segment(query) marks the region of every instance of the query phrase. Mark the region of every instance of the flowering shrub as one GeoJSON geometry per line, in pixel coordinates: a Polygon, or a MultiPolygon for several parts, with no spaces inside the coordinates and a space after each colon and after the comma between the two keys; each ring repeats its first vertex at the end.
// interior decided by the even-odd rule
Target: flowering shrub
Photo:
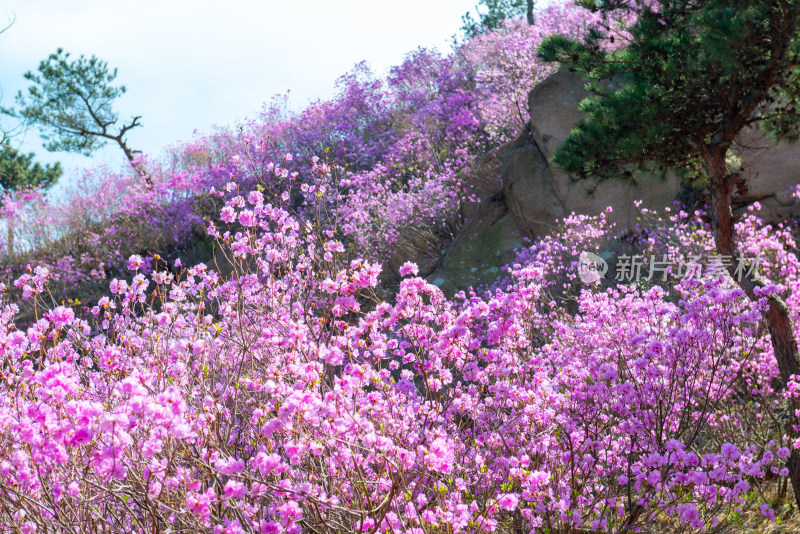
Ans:
{"type": "Polygon", "coordinates": [[[531,88],[557,69],[553,64],[544,64],[537,58],[538,46],[545,37],[557,34],[578,38],[600,19],[569,2],[561,4],[552,4],[537,15],[537,25],[531,26],[524,20],[508,19],[497,29],[477,36],[465,44],[463,53],[476,71],[476,85],[481,95],[479,100],[480,115],[493,139],[502,142],[512,139],[522,130],[530,119],[528,104],[528,94],[531,88]]]}
{"type": "Polygon", "coordinates": [[[81,177],[62,187],[58,193],[36,189],[5,193],[2,200],[4,246],[0,246],[3,267],[0,271],[0,281],[7,283],[36,266],[47,267],[51,273],[50,288],[59,299],[75,296],[76,285],[84,295],[94,293],[100,288],[106,290],[109,275],[124,274],[125,259],[132,254],[150,252],[179,252],[205,232],[202,218],[202,199],[207,196],[208,182],[198,173],[173,168],[166,172],[153,163],[146,163],[151,170],[154,185],[150,188],[136,175],[129,172],[112,173],[105,167],[85,171],[81,177]]]}
{"type": "MultiPolygon", "coordinates": [[[[606,278],[585,285],[576,266],[582,252],[676,256],[713,253],[710,233],[700,214],[641,212],[649,220],[620,235],[604,217],[569,217],[558,232],[532,243],[508,270],[508,278],[483,294],[461,293],[451,300],[422,278],[426,273],[409,255],[434,258],[459,223],[464,204],[475,201],[472,168],[487,147],[517,130],[524,96],[543,71],[521,69],[545,31],[583,31],[591,19],[565,6],[550,8],[543,27],[508,26],[465,44],[449,56],[418,49],[381,81],[360,66],[341,80],[339,96],[292,116],[276,100],[259,120],[172,148],[166,162],[144,161],[155,187],[102,170],[87,174],[59,204],[35,190],[5,196],[3,204],[20,258],[0,286],[0,528],[14,532],[413,532],[593,532],[684,531],[721,529],[747,511],[775,521],[785,489],[785,460],[793,447],[788,426],[800,384],[782,384],[760,319],[763,302],[750,303],[726,275],[625,285],[606,278]],[[183,266],[177,257],[196,238],[214,239],[225,273],[201,264],[183,266]],[[90,304],[51,298],[66,286],[105,279],[109,286],[90,304]],[[379,283],[394,274],[402,281],[389,293],[379,283]],[[30,307],[30,325],[17,320],[21,305],[30,307]]],[[[798,318],[798,262],[791,227],[769,228],[751,212],[738,224],[744,253],[763,256],[762,271],[798,318]]]]}
{"type": "MultiPolygon", "coordinates": [[[[540,38],[550,33],[581,34],[595,19],[568,3],[541,11],[535,28],[512,24],[457,45],[448,56],[422,48],[411,53],[383,79],[375,76],[363,62],[338,81],[336,98],[313,103],[298,114],[288,113],[286,100],[276,97],[257,120],[171,147],[162,162],[149,159],[138,162],[153,176],[155,187],[148,188],[131,172],[114,173],[105,168],[89,171],[56,199],[37,192],[40,199],[22,210],[5,201],[8,221],[23,218],[14,235],[0,231],[0,247],[7,267],[4,280],[7,284],[30,266],[46,264],[66,288],[120,274],[124,259],[131,254],[156,253],[172,261],[204,240],[201,219],[214,217],[221,206],[209,201],[208,190],[233,180],[246,190],[258,184],[272,192],[282,192],[291,174],[303,180],[317,155],[340,168],[327,187],[329,225],[355,255],[382,262],[393,273],[411,255],[427,273],[463,221],[463,212],[481,196],[475,167],[480,158],[504,138],[516,134],[527,120],[527,91],[549,72],[534,59],[540,38]],[[270,164],[279,162],[287,174],[273,172],[270,164]],[[69,276],[61,267],[71,265],[69,276]]],[[[302,210],[308,192],[296,187],[291,205],[302,210]]]]}
{"type": "MultiPolygon", "coordinates": [[[[713,528],[736,512],[765,504],[763,514],[775,514],[758,496],[765,480],[784,476],[783,460],[789,452],[779,417],[786,401],[769,386],[778,373],[759,324],[760,311],[724,278],[681,282],[679,301],[662,289],[625,287],[577,293],[578,315],[567,315],[548,295],[545,273],[554,266],[545,259],[513,268],[509,287],[486,296],[447,300],[439,289],[414,276],[416,265],[401,266],[404,277],[391,305],[375,297],[381,266],[361,260],[348,261],[343,245],[313,220],[293,214],[289,194],[274,196],[257,189],[246,193],[232,183],[217,195],[228,196],[220,218],[231,228],[208,228],[230,257],[234,272],[227,279],[200,264],[177,276],[154,263],[150,274],[143,274],[144,257],[129,257],[132,280],[113,279],[109,291],[81,320],[70,307],[41,308],[38,322],[22,332],[12,324],[15,304],[6,304],[0,319],[0,351],[5,363],[0,390],[0,525],[20,531],[90,531],[102,525],[115,531],[299,532],[305,530],[388,532],[482,532],[520,528],[565,532],[580,528],[621,533],[667,517],[690,528],[713,528]]],[[[16,281],[26,297],[42,300],[50,273],[39,268],[16,281]]],[[[594,220],[572,221],[573,234],[597,240],[594,220]]],[[[323,176],[331,170],[318,163],[314,170],[323,176]]]]}

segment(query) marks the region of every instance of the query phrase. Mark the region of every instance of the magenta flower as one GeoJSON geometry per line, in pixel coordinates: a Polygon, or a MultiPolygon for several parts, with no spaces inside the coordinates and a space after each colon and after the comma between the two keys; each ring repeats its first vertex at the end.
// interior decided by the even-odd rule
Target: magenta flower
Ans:
{"type": "Polygon", "coordinates": [[[512,511],[516,509],[518,505],[519,501],[518,496],[514,494],[504,494],[498,497],[497,502],[499,507],[504,510],[508,511],[512,511]]]}
{"type": "Polygon", "coordinates": [[[127,265],[128,269],[133,271],[137,271],[141,268],[143,264],[143,260],[141,256],[133,254],[128,258],[127,265]]]}
{"type": "Polygon", "coordinates": [[[234,209],[230,206],[225,206],[222,210],[220,214],[221,220],[227,223],[233,222],[236,218],[236,213],[234,209]]]}
{"type": "Polygon", "coordinates": [[[252,211],[248,210],[242,210],[239,214],[238,219],[241,225],[245,227],[252,227],[255,223],[255,219],[252,211]]]}
{"type": "Polygon", "coordinates": [[[55,329],[60,329],[73,323],[75,317],[74,312],[71,308],[60,306],[50,311],[45,313],[45,318],[52,324],[55,329]]]}
{"type": "Polygon", "coordinates": [[[285,527],[288,527],[292,525],[301,518],[303,514],[301,509],[297,502],[293,501],[289,501],[278,508],[278,513],[280,517],[281,524],[285,527]]]}
{"type": "Polygon", "coordinates": [[[399,271],[400,275],[403,276],[413,275],[416,276],[419,270],[417,265],[412,262],[405,262],[401,267],[399,271]]]}
{"type": "Polygon", "coordinates": [[[229,480],[224,487],[223,493],[226,498],[231,499],[233,498],[238,499],[244,498],[247,494],[247,490],[244,484],[240,482],[232,480],[229,480]]]}

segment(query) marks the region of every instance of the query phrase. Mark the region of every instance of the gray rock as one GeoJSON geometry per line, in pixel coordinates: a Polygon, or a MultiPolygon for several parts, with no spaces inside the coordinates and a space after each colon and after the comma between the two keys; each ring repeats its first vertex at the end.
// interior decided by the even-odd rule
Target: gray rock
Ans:
{"type": "MultiPolygon", "coordinates": [[[[475,209],[428,279],[444,282],[438,284],[446,293],[493,282],[502,272],[500,267],[513,261],[516,249],[522,246],[526,237],[532,239],[550,233],[561,219],[572,213],[596,216],[612,206],[611,221],[621,228],[634,226],[639,210],[633,203],[640,199],[643,207],[656,210],[672,205],[683,187],[679,177],[672,175],[663,181],[642,177],[637,184],[612,180],[598,184],[572,181],[565,173],[547,161],[583,115],[578,109],[580,101],[589,95],[582,78],[567,71],[558,71],[533,88],[529,95],[530,128],[513,141],[503,145],[485,157],[478,174],[488,198],[475,209]]],[[[793,216],[800,216],[800,202],[792,196],[795,186],[800,183],[800,145],[772,146],[760,132],[751,131],[743,135],[740,156],[749,176],[748,191],[734,202],[742,207],[758,200],[762,206],[760,215],[770,222],[779,222],[793,216]]]]}

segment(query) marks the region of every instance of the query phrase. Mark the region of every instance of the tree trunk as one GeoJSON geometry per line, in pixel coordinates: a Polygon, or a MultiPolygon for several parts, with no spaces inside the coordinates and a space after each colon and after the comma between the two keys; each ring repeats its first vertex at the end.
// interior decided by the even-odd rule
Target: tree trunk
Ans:
{"type": "Polygon", "coordinates": [[[136,153],[128,147],[124,140],[121,138],[122,134],[118,137],[114,138],[122,149],[132,168],[143,178],[150,189],[152,189],[154,185],[152,178],[136,159],[136,153]]]}
{"type": "Polygon", "coordinates": [[[527,20],[528,24],[532,26],[533,25],[535,24],[534,13],[534,0],[527,0],[527,20]]]}
{"type": "Polygon", "coordinates": [[[7,222],[8,235],[7,248],[8,246],[7,254],[9,258],[13,257],[14,253],[15,243],[15,237],[13,223],[10,219],[7,222]]]}
{"type": "MultiPolygon", "coordinates": [[[[711,209],[711,219],[717,250],[720,255],[731,257],[731,264],[727,267],[730,274],[751,300],[755,301],[761,298],[755,294],[756,288],[765,288],[765,283],[757,272],[739,278],[734,274],[736,269],[734,264],[739,256],[731,204],[731,196],[737,175],[728,175],[725,163],[726,146],[704,148],[703,153],[710,184],[712,204],[711,209]]],[[[800,375],[800,357],[788,306],[780,296],[774,294],[767,297],[768,307],[763,316],[770,334],[772,344],[784,387],[788,384],[793,375],[800,375]]],[[[794,448],[787,463],[798,509],[800,509],[800,456],[794,448]]],[[[797,400],[789,399],[790,417],[789,435],[794,436],[794,425],[798,424],[796,413],[798,406],[797,400]]]]}

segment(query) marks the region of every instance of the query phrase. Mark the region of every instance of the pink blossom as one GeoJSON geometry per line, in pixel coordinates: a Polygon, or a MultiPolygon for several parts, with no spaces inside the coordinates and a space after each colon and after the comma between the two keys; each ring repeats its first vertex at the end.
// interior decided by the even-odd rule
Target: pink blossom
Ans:
{"type": "Polygon", "coordinates": [[[418,268],[416,264],[411,262],[405,262],[401,267],[399,271],[401,276],[407,276],[410,274],[416,276],[418,273],[418,268]]]}

